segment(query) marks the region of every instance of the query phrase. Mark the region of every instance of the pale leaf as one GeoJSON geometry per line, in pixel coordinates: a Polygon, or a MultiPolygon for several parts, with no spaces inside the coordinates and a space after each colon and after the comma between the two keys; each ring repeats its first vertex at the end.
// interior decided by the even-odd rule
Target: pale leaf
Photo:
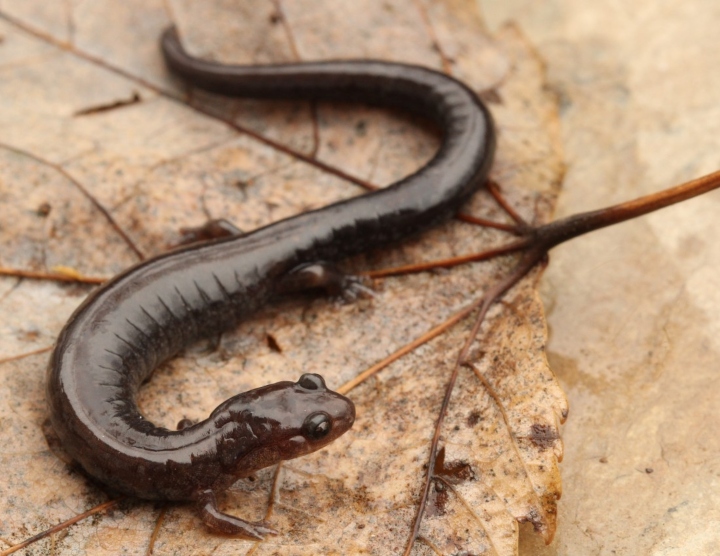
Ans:
{"type": "MultiPolygon", "coordinates": [[[[91,276],[110,276],[137,260],[120,234],[77,187],[82,185],[144,253],[157,255],[178,238],[178,228],[225,216],[246,230],[362,192],[358,186],[303,159],[309,156],[368,182],[384,185],[415,170],[431,157],[439,139],[419,121],[382,110],[357,107],[231,100],[193,91],[191,95],[163,69],[157,49],[158,35],[173,19],[192,53],[221,61],[243,63],[367,56],[446,68],[487,98],[498,126],[499,148],[493,174],[508,201],[531,223],[548,221],[562,172],[554,98],[545,92],[542,65],[519,31],[510,26],[493,38],[486,33],[473,2],[460,0],[322,3],[299,0],[282,4],[282,17],[271,3],[248,8],[249,2],[173,2],[171,15],[156,1],[79,3],[60,11],[32,1],[3,3],[0,54],[2,97],[15,99],[0,106],[2,266],[39,270],[63,266],[91,276]]],[[[414,554],[516,554],[518,520],[531,522],[546,540],[553,537],[560,486],[557,463],[563,452],[558,427],[568,408],[544,357],[545,324],[535,288],[537,272],[522,282],[492,311],[473,349],[473,368],[462,370],[440,441],[444,449],[414,554]]],[[[469,320],[407,356],[349,393],[359,408],[355,428],[321,452],[266,470],[236,486],[223,508],[250,520],[262,518],[272,500],[269,521],[282,533],[257,545],[254,554],[399,553],[407,543],[426,471],[429,447],[448,375],[472,324],[469,320]]],[[[221,401],[238,391],[311,372],[321,373],[336,388],[462,308],[510,270],[511,259],[375,282],[376,297],[347,305],[305,299],[271,307],[226,336],[218,352],[198,346],[159,369],[139,398],[148,419],[172,428],[180,418],[203,418],[221,401]]],[[[12,544],[105,500],[104,492],[52,454],[43,435],[45,353],[0,363],[3,431],[0,536],[12,544]]],[[[67,317],[90,290],[85,287],[4,278],[0,284],[2,319],[0,357],[10,357],[51,345],[67,317]]],[[[160,513],[153,504],[137,501],[113,513],[80,523],[50,542],[57,554],[143,552],[160,513]]],[[[345,264],[352,272],[480,251],[508,240],[507,234],[452,221],[391,250],[371,252],[345,264]]],[[[190,506],[172,505],[162,517],[155,554],[248,552],[255,543],[209,535],[190,506]]],[[[468,213],[500,221],[508,219],[486,192],[480,192],[464,210],[468,213]]]]}

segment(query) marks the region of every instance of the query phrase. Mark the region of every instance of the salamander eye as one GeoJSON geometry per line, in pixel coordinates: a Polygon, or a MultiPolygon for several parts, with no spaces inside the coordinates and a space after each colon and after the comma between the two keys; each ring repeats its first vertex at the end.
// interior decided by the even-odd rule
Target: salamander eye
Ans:
{"type": "Polygon", "coordinates": [[[332,430],[332,423],[330,418],[325,412],[319,412],[310,415],[304,421],[302,429],[305,437],[312,439],[318,440],[326,436],[332,430]]]}
{"type": "Polygon", "coordinates": [[[320,375],[311,373],[306,373],[301,376],[297,384],[301,387],[308,390],[326,390],[326,386],[324,380],[320,375]]]}

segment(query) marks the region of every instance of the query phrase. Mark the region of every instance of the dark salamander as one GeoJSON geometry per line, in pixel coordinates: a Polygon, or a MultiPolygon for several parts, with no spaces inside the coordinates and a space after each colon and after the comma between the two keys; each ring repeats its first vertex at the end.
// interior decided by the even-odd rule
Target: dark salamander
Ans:
{"type": "Polygon", "coordinates": [[[226,95],[263,98],[349,101],[391,107],[417,114],[434,122],[443,134],[441,146],[432,160],[419,171],[386,188],[271,224],[253,232],[183,247],[135,265],[93,292],[74,313],[59,336],[48,370],[47,393],[52,423],[68,453],[92,476],[116,490],[145,499],[196,501],[204,522],[214,531],[255,538],[275,532],[263,523],[251,523],[218,511],[215,494],[266,466],[315,451],[342,435],[354,423],[355,411],[352,401],[328,389],[320,375],[305,374],[296,382],[281,382],[236,395],[218,406],[206,420],[177,431],[159,427],[143,418],[135,401],[139,387],[158,365],[177,354],[184,346],[203,338],[213,337],[244,319],[278,293],[328,284],[338,273],[322,272],[328,262],[394,243],[453,215],[484,182],[494,155],[495,137],[490,115],[476,95],[464,84],[444,74],[418,66],[367,60],[305,63],[259,66],[228,66],[193,58],[185,52],[173,28],[162,36],[162,51],[169,70],[195,87],[226,95]]]}

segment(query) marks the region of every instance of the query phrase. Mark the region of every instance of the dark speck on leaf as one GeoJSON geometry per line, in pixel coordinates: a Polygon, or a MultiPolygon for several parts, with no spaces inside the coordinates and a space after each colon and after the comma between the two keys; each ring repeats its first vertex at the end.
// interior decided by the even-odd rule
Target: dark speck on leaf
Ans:
{"type": "Polygon", "coordinates": [[[479,93],[480,98],[485,102],[489,104],[494,104],[501,105],[503,104],[503,100],[499,93],[496,89],[488,89],[479,93]]]}
{"type": "Polygon", "coordinates": [[[481,412],[477,411],[472,411],[468,417],[467,419],[467,423],[468,427],[472,428],[473,427],[482,420],[482,416],[481,412]]]}
{"type": "Polygon", "coordinates": [[[50,214],[52,206],[48,202],[44,202],[40,204],[36,210],[37,215],[41,217],[46,217],[50,214]]]}
{"type": "Polygon", "coordinates": [[[559,437],[553,428],[548,425],[535,423],[531,427],[530,440],[537,446],[543,449],[549,448],[553,446],[555,442],[559,437]]]}
{"type": "Polygon", "coordinates": [[[460,460],[445,462],[445,447],[442,447],[438,452],[437,458],[435,462],[434,470],[434,475],[441,477],[450,484],[458,484],[462,482],[475,480],[476,476],[474,471],[469,463],[465,461],[460,460]]]}
{"type": "Polygon", "coordinates": [[[272,334],[268,333],[267,335],[266,333],[266,339],[268,347],[273,351],[277,352],[278,353],[282,353],[282,349],[279,344],[275,338],[272,334]]]}

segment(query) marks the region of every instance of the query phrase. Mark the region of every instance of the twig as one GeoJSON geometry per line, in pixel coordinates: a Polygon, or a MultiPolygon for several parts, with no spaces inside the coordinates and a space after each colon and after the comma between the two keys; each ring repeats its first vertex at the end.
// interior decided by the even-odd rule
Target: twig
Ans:
{"type": "Polygon", "coordinates": [[[42,280],[66,282],[84,283],[89,284],[100,284],[105,282],[108,278],[86,276],[78,273],[52,272],[37,271],[0,267],[0,275],[5,276],[42,280]]]}
{"type": "Polygon", "coordinates": [[[113,500],[108,501],[72,518],[23,541],[1,552],[0,556],[6,556],[28,546],[33,543],[49,536],[59,531],[63,530],[76,523],[86,518],[117,506],[124,498],[118,498],[113,500]]]}

